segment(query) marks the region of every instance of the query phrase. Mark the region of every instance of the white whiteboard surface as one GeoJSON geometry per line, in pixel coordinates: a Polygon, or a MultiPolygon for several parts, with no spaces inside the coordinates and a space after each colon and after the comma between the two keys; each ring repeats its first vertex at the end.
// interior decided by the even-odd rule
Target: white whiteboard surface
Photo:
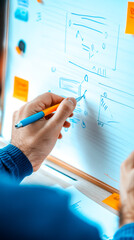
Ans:
{"type": "Polygon", "coordinates": [[[120,165],[126,158],[134,148],[134,141],[133,139],[134,127],[133,121],[134,117],[134,37],[130,35],[125,35],[125,27],[128,1],[124,0],[79,0],[75,1],[67,0],[44,0],[44,4],[40,4],[36,1],[20,0],[10,0],[9,19],[8,57],[5,90],[2,135],[6,140],[10,140],[11,136],[12,115],[14,111],[22,106],[24,102],[13,98],[14,76],[29,80],[29,94],[28,101],[34,98],[38,95],[48,91],[67,97],[69,96],[78,97],[87,89],[86,99],[81,101],[78,105],[74,113],[74,118],[69,120],[72,124],[69,130],[63,130],[63,139],[58,141],[57,144],[51,154],[54,156],[115,188],[119,189],[120,165]],[[26,43],[26,53],[22,56],[18,55],[14,48],[22,38],[26,43]],[[18,8],[23,8],[28,15],[27,22],[19,20],[15,18],[15,13],[18,8]]]}

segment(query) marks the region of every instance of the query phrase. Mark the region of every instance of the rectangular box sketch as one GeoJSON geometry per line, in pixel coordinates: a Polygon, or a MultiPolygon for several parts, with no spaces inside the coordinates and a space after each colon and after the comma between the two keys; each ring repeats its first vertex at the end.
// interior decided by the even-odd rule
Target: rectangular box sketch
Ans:
{"type": "Polygon", "coordinates": [[[112,24],[107,19],[102,16],[95,16],[73,13],[68,13],[66,16],[65,40],[65,52],[67,55],[70,64],[72,64],[76,67],[86,70],[94,74],[98,75],[102,77],[106,77],[106,69],[109,68],[116,71],[117,66],[117,62],[119,42],[120,30],[120,25],[116,25],[112,24]]]}
{"type": "Polygon", "coordinates": [[[65,78],[61,77],[60,79],[59,77],[59,88],[63,89],[69,92],[74,94],[79,97],[80,95],[81,97],[81,83],[75,80],[65,78]]]}

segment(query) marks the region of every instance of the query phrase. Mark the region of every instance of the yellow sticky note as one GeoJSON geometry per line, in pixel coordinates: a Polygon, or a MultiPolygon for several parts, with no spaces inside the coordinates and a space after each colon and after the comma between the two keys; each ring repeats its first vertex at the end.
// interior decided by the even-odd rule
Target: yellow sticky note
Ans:
{"type": "Polygon", "coordinates": [[[128,34],[134,34],[134,2],[128,2],[127,18],[126,24],[126,28],[125,33],[128,34]]]}
{"type": "Polygon", "coordinates": [[[13,97],[25,102],[27,102],[28,98],[29,83],[28,81],[21,78],[15,76],[14,79],[14,86],[13,97]]]}
{"type": "Polygon", "coordinates": [[[114,193],[107,198],[102,201],[104,203],[116,210],[118,211],[119,210],[120,202],[120,195],[116,193],[114,193]]]}

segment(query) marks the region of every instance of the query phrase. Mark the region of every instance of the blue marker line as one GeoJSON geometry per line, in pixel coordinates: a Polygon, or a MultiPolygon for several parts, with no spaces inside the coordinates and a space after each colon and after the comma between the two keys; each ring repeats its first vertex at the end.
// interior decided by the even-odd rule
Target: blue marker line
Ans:
{"type": "Polygon", "coordinates": [[[87,17],[82,17],[82,19],[94,22],[102,25],[107,25],[105,23],[99,22],[92,19],[86,18],[87,17]]]}
{"type": "Polygon", "coordinates": [[[85,48],[82,49],[86,51],[89,52],[89,50],[85,48]]]}
{"type": "Polygon", "coordinates": [[[86,46],[88,45],[82,44],[83,47],[90,49],[90,47],[86,46]]]}
{"type": "MultiPolygon", "coordinates": [[[[106,99],[118,104],[119,104],[126,107],[134,110],[134,107],[132,107],[129,105],[127,105],[123,103],[119,102],[109,98],[106,98],[106,99]]],[[[105,96],[100,96],[103,97],[105,96]]]]}
{"type": "Polygon", "coordinates": [[[134,94],[129,93],[124,91],[110,86],[100,83],[98,84],[101,85],[114,90],[121,92],[130,96],[134,97],[134,94]]]}
{"type": "Polygon", "coordinates": [[[117,68],[117,58],[118,54],[119,42],[120,29],[120,25],[119,24],[118,30],[117,43],[116,53],[115,62],[115,68],[113,70],[115,71],[117,68]]]}
{"type": "Polygon", "coordinates": [[[100,117],[101,104],[101,99],[102,97],[100,95],[100,102],[99,107],[98,118],[98,122],[100,117]]]}
{"type": "Polygon", "coordinates": [[[113,121],[107,121],[107,123],[119,123],[121,122],[113,121]]]}
{"type": "Polygon", "coordinates": [[[95,72],[89,70],[81,66],[74,63],[70,61],[69,62],[69,63],[84,70],[96,75],[101,76],[99,77],[108,78],[105,76],[103,76],[95,72]]]}
{"type": "Polygon", "coordinates": [[[96,16],[86,15],[80,14],[72,13],[70,14],[83,17],[96,18],[102,19],[106,20],[106,18],[100,16],[96,16]]]}
{"type": "Polygon", "coordinates": [[[87,25],[77,24],[73,23],[74,26],[77,26],[87,28],[87,29],[95,31],[101,34],[102,34],[104,33],[96,29],[86,26],[87,25]]]}
{"type": "Polygon", "coordinates": [[[68,17],[68,13],[66,13],[66,19],[65,32],[65,47],[64,51],[66,52],[66,46],[67,34],[67,27],[68,17]]]}

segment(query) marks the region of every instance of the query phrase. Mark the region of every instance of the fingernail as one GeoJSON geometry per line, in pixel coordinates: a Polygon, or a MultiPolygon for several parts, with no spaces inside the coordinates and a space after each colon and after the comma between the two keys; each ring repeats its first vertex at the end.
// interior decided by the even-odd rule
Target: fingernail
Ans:
{"type": "Polygon", "coordinates": [[[76,105],[74,101],[73,100],[75,99],[71,98],[67,98],[67,99],[74,107],[76,105]]]}

